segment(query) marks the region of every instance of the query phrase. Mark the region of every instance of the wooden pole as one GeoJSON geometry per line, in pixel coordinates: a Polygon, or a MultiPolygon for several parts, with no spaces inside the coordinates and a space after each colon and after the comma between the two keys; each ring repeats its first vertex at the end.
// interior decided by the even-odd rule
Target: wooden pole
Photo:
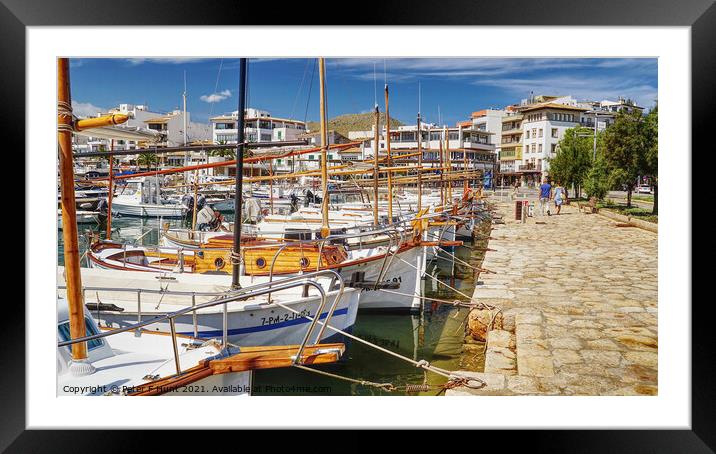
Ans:
{"type": "MultiPolygon", "coordinates": [[[[71,104],[69,58],[58,58],[58,135],[62,217],[63,231],[65,275],[71,338],[73,339],[86,336],[80,267],[79,246],[73,171],[72,146],[73,117],[71,104]]],[[[87,359],[87,346],[86,342],[72,344],[72,359],[77,361],[87,359]]]]}
{"type": "Polygon", "coordinates": [[[375,128],[374,141],[375,143],[373,152],[374,156],[373,163],[373,207],[374,225],[379,225],[378,204],[378,196],[379,188],[378,190],[379,167],[379,140],[380,134],[379,130],[380,126],[379,109],[377,103],[375,106],[375,128]]]}
{"type": "Polygon", "coordinates": [[[76,132],[99,127],[116,125],[124,123],[128,120],[129,116],[122,114],[114,114],[105,116],[78,120],[74,123],[73,128],[76,132]]]}
{"type": "MultiPolygon", "coordinates": [[[[385,83],[385,111],[386,133],[386,141],[387,163],[388,167],[392,166],[391,144],[390,135],[390,125],[389,102],[389,92],[388,85],[385,83]]],[[[387,170],[388,186],[388,223],[393,224],[393,191],[392,170],[387,170]]],[[[417,134],[421,134],[419,130],[417,134]]]]}
{"type": "MultiPolygon", "coordinates": [[[[269,194],[270,210],[270,214],[273,215],[273,179],[272,177],[269,181],[269,194]]],[[[272,162],[273,161],[269,161],[269,176],[273,177],[272,162]]]]}
{"type": "Polygon", "coordinates": [[[322,223],[321,234],[322,238],[327,238],[330,233],[328,210],[328,203],[329,199],[328,188],[327,157],[328,143],[328,137],[326,113],[325,80],[325,58],[319,58],[320,95],[320,117],[321,139],[321,173],[323,197],[322,206],[322,223]]]}
{"type": "MultiPolygon", "coordinates": [[[[114,188],[113,187],[113,170],[114,156],[109,156],[109,169],[108,192],[107,216],[106,231],[106,238],[111,241],[112,215],[112,204],[114,188]]],[[[110,150],[113,151],[115,142],[113,138],[110,143],[110,150]]]]}

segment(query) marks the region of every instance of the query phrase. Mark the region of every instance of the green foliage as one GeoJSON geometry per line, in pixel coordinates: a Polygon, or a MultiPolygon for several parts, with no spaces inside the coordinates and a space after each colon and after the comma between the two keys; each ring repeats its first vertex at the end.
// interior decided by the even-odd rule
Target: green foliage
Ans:
{"type": "Polygon", "coordinates": [[[637,177],[641,174],[643,168],[645,151],[644,141],[642,136],[644,119],[640,112],[630,113],[619,112],[614,123],[604,131],[604,157],[611,172],[611,179],[615,185],[625,185],[631,190],[635,186],[637,177]]]}
{"type": "MultiPolygon", "coordinates": [[[[370,112],[359,114],[347,114],[338,116],[328,120],[327,126],[328,130],[334,130],[343,136],[348,137],[348,131],[369,131],[374,126],[375,122],[374,112],[370,112]]],[[[312,131],[318,131],[320,128],[320,122],[309,122],[306,127],[312,131]]],[[[391,130],[396,127],[404,124],[391,116],[390,121],[391,130]]],[[[380,116],[381,128],[385,123],[385,113],[381,111],[380,116]]]]}
{"type": "Polygon", "coordinates": [[[577,190],[582,187],[584,181],[592,165],[593,145],[593,133],[591,129],[578,127],[568,129],[559,144],[558,148],[557,155],[549,160],[550,168],[550,176],[555,180],[567,187],[573,186],[577,190]]]}
{"type": "Polygon", "coordinates": [[[148,168],[157,164],[158,162],[158,158],[155,154],[151,153],[143,153],[138,156],[137,160],[137,164],[142,167],[148,168]]]}
{"type": "Polygon", "coordinates": [[[599,154],[596,161],[588,172],[584,181],[584,188],[589,198],[590,197],[594,197],[599,200],[603,200],[607,194],[612,185],[610,179],[610,175],[608,167],[604,159],[599,154]]]}
{"type": "MultiPolygon", "coordinates": [[[[208,152],[209,156],[220,157],[225,157],[223,158],[229,157],[234,160],[236,153],[235,148],[226,147],[228,148],[215,149],[208,152]]],[[[248,150],[244,147],[244,156],[247,157],[248,150]]],[[[220,141],[219,144],[221,145],[226,144],[226,141],[220,141]]]]}
{"type": "Polygon", "coordinates": [[[643,137],[645,150],[644,159],[644,173],[655,179],[658,177],[658,105],[649,112],[645,119],[643,127],[643,137]]]}

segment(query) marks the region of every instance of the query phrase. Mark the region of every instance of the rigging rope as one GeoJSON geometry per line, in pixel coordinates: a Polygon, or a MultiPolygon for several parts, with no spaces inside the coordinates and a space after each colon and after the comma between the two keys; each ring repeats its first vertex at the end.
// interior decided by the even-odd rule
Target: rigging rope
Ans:
{"type": "Polygon", "coordinates": [[[307,115],[310,103],[311,96],[313,84],[316,68],[316,64],[317,60],[313,58],[313,66],[311,76],[311,80],[309,84],[309,88],[308,95],[306,103],[306,108],[305,110],[303,122],[306,123],[307,119],[307,115]]]}

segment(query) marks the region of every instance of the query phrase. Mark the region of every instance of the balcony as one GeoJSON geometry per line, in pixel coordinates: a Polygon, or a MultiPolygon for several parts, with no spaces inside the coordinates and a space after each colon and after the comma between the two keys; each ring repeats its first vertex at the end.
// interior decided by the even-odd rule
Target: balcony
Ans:
{"type": "Polygon", "coordinates": [[[507,160],[507,161],[514,160],[518,160],[522,159],[522,148],[520,145],[519,147],[507,148],[503,148],[500,152],[500,161],[507,160]]]}
{"type": "Polygon", "coordinates": [[[540,172],[542,171],[542,167],[541,163],[536,164],[534,163],[528,163],[517,166],[517,170],[521,172],[540,172]]]}

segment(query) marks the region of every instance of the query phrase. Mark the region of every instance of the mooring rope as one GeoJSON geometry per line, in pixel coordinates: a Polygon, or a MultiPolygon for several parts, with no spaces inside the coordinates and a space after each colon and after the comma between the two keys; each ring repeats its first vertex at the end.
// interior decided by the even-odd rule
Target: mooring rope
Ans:
{"type": "Polygon", "coordinates": [[[387,392],[402,391],[408,393],[427,392],[433,389],[440,389],[440,393],[448,389],[452,389],[460,386],[464,386],[475,389],[479,389],[487,385],[482,380],[476,379],[468,379],[467,377],[455,376],[443,384],[413,384],[409,383],[397,386],[391,383],[380,383],[364,380],[356,379],[300,365],[293,364],[293,367],[332,378],[358,384],[364,386],[369,386],[381,389],[387,392]],[[482,385],[477,387],[470,385],[470,381],[479,381],[482,385]]]}
{"type": "MultiPolygon", "coordinates": [[[[343,335],[349,338],[402,360],[412,364],[416,367],[445,377],[449,379],[458,378],[466,380],[468,382],[473,381],[477,382],[481,385],[474,389],[479,389],[487,385],[483,380],[476,378],[463,377],[455,374],[447,370],[431,365],[427,360],[421,360],[417,361],[387,349],[374,344],[330,325],[326,325],[323,321],[317,320],[317,323],[335,332],[343,335]]],[[[275,304],[295,314],[301,315],[300,312],[279,302],[275,302],[275,304]]],[[[313,322],[315,318],[305,314],[301,316],[313,322]]]]}

